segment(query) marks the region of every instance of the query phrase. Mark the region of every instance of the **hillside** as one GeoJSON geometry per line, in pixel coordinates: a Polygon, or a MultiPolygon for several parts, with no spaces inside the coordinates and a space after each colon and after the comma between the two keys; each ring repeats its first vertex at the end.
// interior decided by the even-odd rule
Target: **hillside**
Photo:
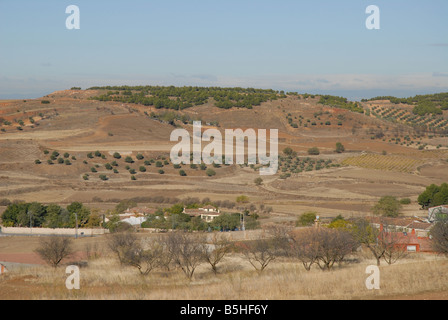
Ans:
{"type": "Polygon", "coordinates": [[[442,114],[421,116],[413,114],[414,105],[411,101],[365,100],[361,102],[353,102],[329,96],[300,95],[269,90],[245,89],[150,87],[98,87],[85,90],[68,90],[55,92],[39,99],[0,101],[0,199],[63,203],[81,201],[105,210],[114,206],[119,200],[138,197],[144,202],[154,205],[155,197],[176,198],[195,197],[234,201],[239,194],[249,195],[252,204],[272,206],[275,212],[262,218],[290,221],[307,209],[317,211],[323,216],[352,215],[368,213],[372,204],[384,195],[412,198],[412,204],[405,208],[406,214],[422,214],[414,199],[428,184],[445,182],[448,177],[448,143],[445,130],[448,126],[446,110],[442,114]],[[174,143],[170,141],[170,134],[176,128],[184,128],[190,131],[194,120],[201,120],[205,128],[216,128],[222,132],[226,129],[279,129],[279,152],[288,147],[297,152],[297,156],[281,156],[278,175],[263,178],[263,184],[258,186],[253,182],[259,175],[256,167],[230,166],[211,167],[217,175],[208,176],[204,170],[186,165],[175,167],[169,160],[169,153],[174,143]],[[336,142],[342,143],[346,150],[341,153],[335,153],[336,142]],[[309,155],[307,151],[314,146],[320,149],[320,155],[309,155]],[[187,176],[181,176],[178,170],[184,170],[187,176]],[[125,160],[129,155],[133,162],[125,160]],[[120,158],[113,156],[119,152],[120,158]]]}

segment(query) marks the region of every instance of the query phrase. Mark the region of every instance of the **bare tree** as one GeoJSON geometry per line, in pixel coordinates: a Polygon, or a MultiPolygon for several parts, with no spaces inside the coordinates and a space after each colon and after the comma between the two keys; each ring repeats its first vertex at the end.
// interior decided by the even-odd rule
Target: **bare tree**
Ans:
{"type": "Polygon", "coordinates": [[[160,266],[164,268],[168,271],[170,271],[173,264],[173,256],[174,248],[171,248],[172,244],[173,245],[168,236],[164,235],[161,235],[157,240],[161,247],[162,252],[159,258],[159,262],[160,266]]]}
{"type": "Polygon", "coordinates": [[[141,275],[147,275],[154,269],[160,265],[160,257],[163,256],[163,248],[161,244],[155,240],[147,241],[146,245],[142,245],[142,241],[135,243],[130,247],[123,248],[122,255],[123,263],[137,268],[141,275]]]}
{"type": "Polygon", "coordinates": [[[124,264],[125,260],[125,253],[130,250],[136,245],[137,241],[137,237],[133,234],[129,232],[124,232],[122,233],[114,233],[108,236],[107,241],[107,245],[112,252],[116,254],[121,264],[124,264]]]}
{"type": "Polygon", "coordinates": [[[346,255],[352,253],[355,246],[355,242],[351,234],[343,230],[324,228],[319,229],[315,229],[317,234],[318,246],[318,254],[317,263],[319,267],[323,270],[329,270],[333,267],[336,262],[340,262],[344,259],[346,255]]]}
{"type": "Polygon", "coordinates": [[[220,237],[215,233],[213,236],[210,244],[204,243],[202,248],[203,252],[203,255],[205,259],[210,265],[214,273],[217,274],[217,266],[231,250],[232,244],[227,237],[220,237]]]}
{"type": "Polygon", "coordinates": [[[400,242],[400,235],[403,233],[395,232],[380,232],[378,244],[383,247],[384,251],[383,258],[389,265],[394,263],[400,259],[405,257],[407,254],[407,250],[406,245],[400,242]]]}
{"type": "Polygon", "coordinates": [[[289,256],[291,252],[291,247],[293,240],[291,236],[292,227],[286,225],[280,224],[267,224],[264,229],[266,236],[272,239],[273,245],[276,249],[278,256],[289,256]]]}
{"type": "Polygon", "coordinates": [[[380,231],[374,227],[364,218],[359,218],[354,223],[354,227],[352,232],[356,241],[368,248],[376,260],[378,267],[383,256],[385,251],[384,247],[379,245],[379,237],[380,231]]]}
{"type": "Polygon", "coordinates": [[[351,234],[346,231],[335,229],[323,228],[310,228],[298,230],[291,233],[292,242],[290,247],[291,255],[299,260],[307,271],[310,271],[313,264],[317,264],[322,270],[331,270],[335,263],[341,263],[347,255],[353,252],[356,244],[351,234]]]}
{"type": "Polygon", "coordinates": [[[313,264],[316,263],[319,256],[319,238],[318,240],[316,229],[312,228],[308,228],[291,233],[292,243],[290,249],[291,255],[299,260],[307,271],[310,271],[313,264]]]}
{"type": "Polygon", "coordinates": [[[354,224],[353,233],[352,233],[356,241],[368,248],[376,260],[379,267],[382,258],[389,264],[395,263],[399,259],[406,255],[405,247],[400,241],[399,233],[387,224],[386,219],[379,219],[380,227],[378,228],[371,225],[370,222],[363,218],[356,220],[354,224]]]}
{"type": "Polygon", "coordinates": [[[41,238],[38,246],[35,251],[43,260],[55,268],[57,267],[62,260],[72,255],[73,254],[72,243],[72,239],[65,237],[50,237],[48,238],[41,238]]]}
{"type": "Polygon", "coordinates": [[[167,247],[168,252],[171,256],[173,262],[182,269],[187,278],[191,280],[197,267],[204,261],[203,249],[203,241],[196,235],[185,232],[172,232],[168,234],[166,241],[167,247]]]}
{"type": "Polygon", "coordinates": [[[431,229],[430,234],[433,240],[433,247],[435,251],[445,255],[448,255],[448,219],[443,219],[436,222],[436,223],[431,229]]]}
{"type": "Polygon", "coordinates": [[[268,239],[260,237],[260,238],[256,240],[250,241],[240,244],[240,246],[245,257],[254,268],[261,274],[269,264],[269,263],[275,260],[277,252],[272,239],[268,239]]]}

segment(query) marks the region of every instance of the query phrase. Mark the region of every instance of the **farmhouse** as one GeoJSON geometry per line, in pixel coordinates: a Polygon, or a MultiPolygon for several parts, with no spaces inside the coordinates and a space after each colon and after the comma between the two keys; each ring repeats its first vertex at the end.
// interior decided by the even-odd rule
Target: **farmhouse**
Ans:
{"type": "Polygon", "coordinates": [[[368,219],[372,225],[377,228],[385,227],[388,230],[397,232],[410,233],[414,230],[418,237],[429,237],[429,232],[433,224],[426,222],[421,221],[420,219],[412,218],[400,218],[378,217],[369,217],[368,219]]]}
{"type": "Polygon", "coordinates": [[[191,217],[195,217],[199,216],[204,220],[207,222],[211,222],[217,217],[221,215],[220,211],[215,208],[215,207],[209,205],[202,208],[194,209],[188,209],[184,208],[183,213],[187,214],[191,217]]]}
{"type": "Polygon", "coordinates": [[[431,244],[429,238],[417,237],[415,230],[412,230],[411,233],[401,232],[387,232],[385,236],[395,247],[403,249],[408,252],[432,252],[431,244]]]}
{"type": "Polygon", "coordinates": [[[369,220],[371,225],[381,230],[385,230],[385,237],[389,239],[397,247],[403,248],[408,252],[432,252],[431,241],[429,237],[429,232],[432,226],[431,223],[424,222],[411,218],[398,218],[376,217],[370,217],[369,220]]]}

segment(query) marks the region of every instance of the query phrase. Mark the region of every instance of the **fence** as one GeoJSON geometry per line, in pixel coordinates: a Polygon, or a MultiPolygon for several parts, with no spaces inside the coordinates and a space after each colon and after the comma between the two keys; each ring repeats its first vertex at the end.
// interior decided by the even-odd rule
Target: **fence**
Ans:
{"type": "Polygon", "coordinates": [[[68,229],[58,228],[54,229],[48,228],[29,228],[7,227],[1,227],[1,233],[4,235],[49,235],[72,236],[76,236],[76,233],[80,237],[84,237],[102,235],[109,233],[109,229],[100,229],[102,228],[94,229],[76,229],[68,229]]]}

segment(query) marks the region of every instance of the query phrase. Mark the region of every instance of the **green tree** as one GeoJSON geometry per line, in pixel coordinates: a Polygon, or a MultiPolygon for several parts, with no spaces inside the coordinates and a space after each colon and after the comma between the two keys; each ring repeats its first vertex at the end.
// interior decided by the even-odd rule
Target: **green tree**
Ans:
{"type": "Polygon", "coordinates": [[[338,153],[343,153],[345,150],[345,148],[342,143],[338,142],[336,143],[336,147],[335,151],[338,153]]]}
{"type": "Polygon", "coordinates": [[[296,222],[296,226],[309,226],[313,225],[317,217],[317,213],[313,211],[308,211],[300,215],[296,222]]]}
{"type": "Polygon", "coordinates": [[[60,228],[64,227],[62,217],[63,208],[56,204],[49,204],[47,208],[47,214],[46,219],[44,225],[49,228],[60,228]]]}
{"type": "Polygon", "coordinates": [[[448,184],[443,182],[440,186],[433,184],[427,187],[425,191],[419,195],[418,199],[418,203],[425,209],[432,207],[448,204],[448,184]]]}
{"type": "Polygon", "coordinates": [[[245,195],[240,195],[242,196],[238,196],[236,199],[236,202],[239,203],[248,203],[249,201],[249,197],[245,195]]]}
{"type": "Polygon", "coordinates": [[[311,147],[313,148],[308,149],[308,154],[311,155],[318,155],[320,154],[320,150],[316,147],[311,147]]]}
{"type": "Polygon", "coordinates": [[[386,217],[396,217],[400,215],[401,206],[400,202],[396,197],[390,196],[383,196],[378,202],[372,209],[374,214],[386,217]]]}
{"type": "Polygon", "coordinates": [[[216,230],[228,231],[233,230],[240,227],[241,223],[241,216],[239,213],[231,214],[224,213],[217,217],[211,222],[211,226],[216,230]]]}
{"type": "Polygon", "coordinates": [[[69,225],[72,229],[76,226],[76,222],[80,228],[84,227],[88,222],[90,215],[90,209],[84,206],[82,203],[78,202],[72,202],[71,204],[67,206],[67,212],[68,210],[70,216],[69,225]]]}
{"type": "Polygon", "coordinates": [[[291,148],[290,147],[286,147],[283,151],[284,154],[291,157],[295,157],[297,156],[297,152],[296,152],[291,148]]]}
{"type": "Polygon", "coordinates": [[[134,163],[134,159],[133,161],[132,157],[128,156],[125,158],[125,162],[128,163],[134,163]]]}

